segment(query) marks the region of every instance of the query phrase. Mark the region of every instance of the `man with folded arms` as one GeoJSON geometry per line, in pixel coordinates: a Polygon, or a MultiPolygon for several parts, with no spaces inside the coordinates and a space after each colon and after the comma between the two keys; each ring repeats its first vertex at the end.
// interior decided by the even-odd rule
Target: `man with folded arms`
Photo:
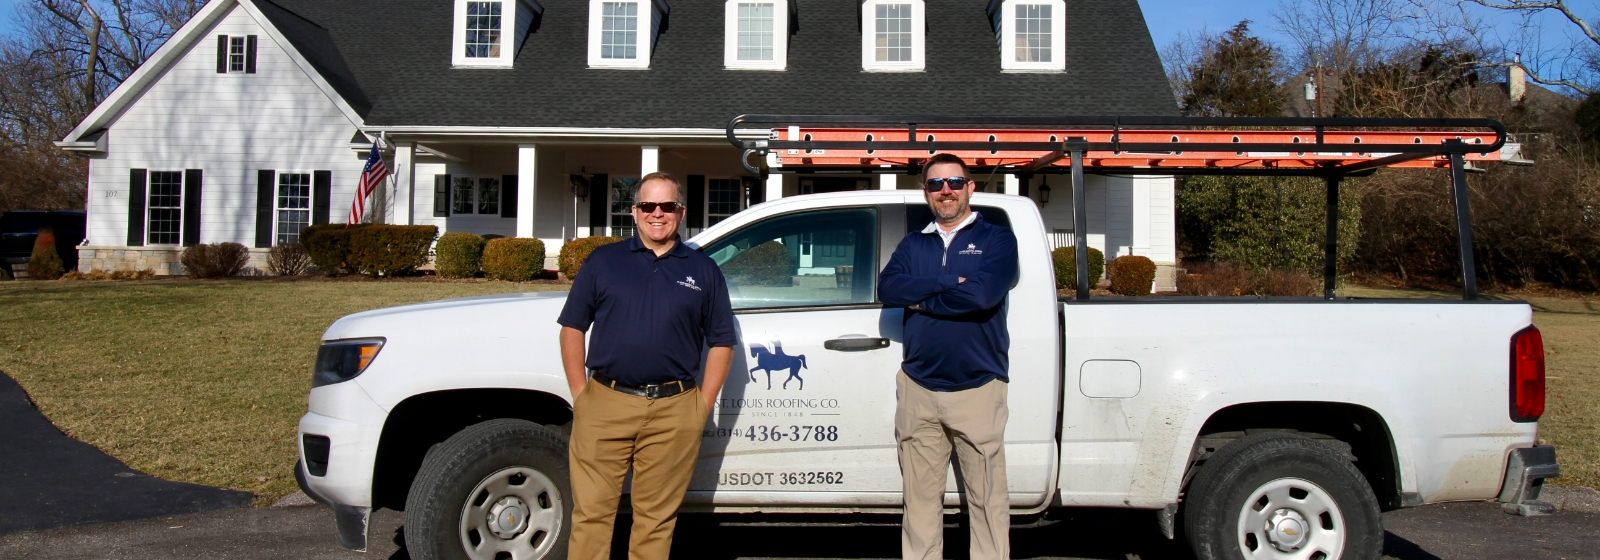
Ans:
{"type": "Polygon", "coordinates": [[[577,560],[602,560],[610,558],[610,543],[624,479],[631,465],[634,471],[631,497],[633,523],[629,547],[629,559],[667,559],[679,508],[694,469],[703,426],[725,380],[736,340],[729,296],[720,270],[710,258],[685,246],[676,237],[685,208],[679,182],[668,173],[650,173],[638,183],[632,214],[638,233],[636,238],[596,248],[581,267],[559,319],[562,361],[574,400],[569,462],[574,507],[568,557],[577,560]],[[709,346],[698,385],[695,376],[705,346],[709,346]],[[584,331],[594,326],[586,356],[584,331]]]}
{"type": "Polygon", "coordinates": [[[897,397],[895,428],[904,492],[901,553],[906,560],[943,559],[943,497],[952,447],[959,461],[970,522],[970,558],[976,560],[1009,559],[1010,512],[1004,451],[1004,432],[1008,417],[1007,399],[1009,334],[1006,325],[1006,296],[1018,274],[1016,239],[1009,229],[990,224],[968,206],[974,187],[964,162],[952,154],[937,154],[923,168],[925,196],[935,219],[922,230],[908,234],[900,243],[880,276],[880,298],[890,306],[904,306],[904,359],[896,379],[897,397]]]}

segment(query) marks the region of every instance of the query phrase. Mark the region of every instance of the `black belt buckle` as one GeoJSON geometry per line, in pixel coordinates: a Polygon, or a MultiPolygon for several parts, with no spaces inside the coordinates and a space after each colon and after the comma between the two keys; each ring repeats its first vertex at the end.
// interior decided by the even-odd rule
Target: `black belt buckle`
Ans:
{"type": "Polygon", "coordinates": [[[645,398],[652,400],[674,395],[682,392],[680,383],[675,382],[670,384],[665,384],[649,385],[641,387],[643,390],[645,398]]]}

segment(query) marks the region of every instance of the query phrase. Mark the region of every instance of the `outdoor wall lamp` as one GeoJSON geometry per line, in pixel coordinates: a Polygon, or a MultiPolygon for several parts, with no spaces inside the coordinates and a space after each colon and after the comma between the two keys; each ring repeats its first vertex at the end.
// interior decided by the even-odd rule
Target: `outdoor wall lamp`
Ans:
{"type": "Polygon", "coordinates": [[[586,200],[589,193],[590,183],[588,179],[583,174],[573,174],[569,176],[572,187],[573,194],[578,198],[586,200]]]}
{"type": "Polygon", "coordinates": [[[1046,183],[1047,179],[1042,178],[1039,188],[1039,201],[1041,205],[1048,204],[1050,197],[1051,187],[1046,183]]]}
{"type": "Polygon", "coordinates": [[[755,199],[755,194],[758,187],[758,181],[756,177],[748,176],[742,176],[740,179],[742,189],[744,190],[744,200],[749,201],[755,199]]]}

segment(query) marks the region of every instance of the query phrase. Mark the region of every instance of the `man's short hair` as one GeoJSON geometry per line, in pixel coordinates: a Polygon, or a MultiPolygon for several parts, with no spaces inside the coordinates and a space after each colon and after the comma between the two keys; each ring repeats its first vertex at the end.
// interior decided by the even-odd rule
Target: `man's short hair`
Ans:
{"type": "Polygon", "coordinates": [[[654,180],[661,180],[669,182],[673,185],[676,202],[681,206],[686,206],[686,199],[681,182],[673,175],[667,172],[661,171],[657,171],[644,176],[633,186],[631,194],[631,199],[637,203],[640,189],[648,182],[654,180]]]}
{"type": "Polygon", "coordinates": [[[963,176],[971,178],[970,171],[966,163],[959,157],[947,152],[945,153],[939,153],[929,158],[924,164],[922,168],[922,174],[925,179],[929,169],[935,165],[942,164],[953,164],[961,166],[963,176]]]}

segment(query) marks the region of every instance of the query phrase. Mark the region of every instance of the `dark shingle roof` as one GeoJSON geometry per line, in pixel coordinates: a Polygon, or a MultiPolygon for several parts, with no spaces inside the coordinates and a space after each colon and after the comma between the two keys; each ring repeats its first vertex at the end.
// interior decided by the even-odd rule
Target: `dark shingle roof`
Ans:
{"type": "Polygon", "coordinates": [[[274,25],[357,113],[364,116],[370,111],[371,105],[357,79],[345,62],[334,38],[327,29],[314,23],[267,0],[256,0],[256,4],[262,12],[274,25]]]}
{"type": "Polygon", "coordinates": [[[649,127],[720,128],[739,113],[1035,115],[1177,115],[1173,97],[1136,0],[1066,0],[1067,55],[1064,73],[1001,73],[996,40],[981,0],[928,0],[926,71],[915,73],[869,73],[860,71],[859,0],[797,0],[797,31],[791,37],[786,72],[723,69],[723,0],[671,0],[670,29],[659,38],[648,70],[593,70],[587,68],[587,0],[542,0],[545,10],[539,29],[524,42],[511,69],[451,69],[452,2],[445,0],[354,0],[340,3],[320,0],[272,0],[301,18],[272,14],[267,0],[256,0],[275,22],[304,53],[347,99],[371,100],[365,123],[378,126],[649,127]],[[350,92],[337,84],[360,84],[350,92]]]}

